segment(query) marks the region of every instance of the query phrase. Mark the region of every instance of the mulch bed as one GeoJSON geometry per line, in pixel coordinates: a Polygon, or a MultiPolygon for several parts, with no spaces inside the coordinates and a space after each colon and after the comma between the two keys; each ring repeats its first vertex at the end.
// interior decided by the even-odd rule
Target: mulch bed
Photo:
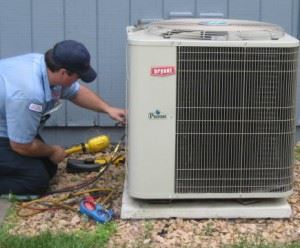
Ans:
{"type": "MultiPolygon", "coordinates": [[[[293,212],[293,217],[288,219],[220,219],[198,220],[187,220],[176,218],[172,219],[154,220],[122,220],[118,218],[115,221],[117,227],[117,231],[108,243],[108,247],[214,247],[218,247],[239,242],[242,240],[248,240],[252,242],[260,242],[264,240],[268,242],[277,244],[286,243],[300,239],[300,162],[295,160],[295,171],[294,192],[289,198],[289,203],[291,204],[293,212]]],[[[60,209],[55,211],[47,211],[25,218],[17,217],[17,223],[14,228],[9,230],[11,234],[36,235],[47,230],[54,232],[72,232],[78,230],[94,230],[96,226],[95,222],[82,215],[79,213],[64,209],[60,209]]],[[[121,210],[123,183],[125,176],[125,170],[124,165],[116,166],[111,165],[97,183],[93,187],[109,187],[115,190],[111,206],[118,216],[121,210]]],[[[59,164],[59,171],[52,184],[53,189],[61,188],[67,186],[81,183],[83,181],[96,175],[96,173],[68,174],[65,169],[65,163],[59,164]]],[[[79,201],[73,205],[79,209],[79,201]]],[[[81,158],[88,155],[80,155],[81,158]]]]}

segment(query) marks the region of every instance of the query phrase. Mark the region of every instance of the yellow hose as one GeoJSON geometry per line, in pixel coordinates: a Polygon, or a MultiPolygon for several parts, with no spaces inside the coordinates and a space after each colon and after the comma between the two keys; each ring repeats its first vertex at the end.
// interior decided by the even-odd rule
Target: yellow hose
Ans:
{"type": "Polygon", "coordinates": [[[65,150],[65,152],[68,154],[66,155],[70,155],[77,152],[85,152],[94,153],[99,152],[107,148],[110,143],[109,137],[105,135],[101,135],[103,136],[98,136],[90,139],[86,144],[82,143],[82,144],[75,145],[65,150]]]}

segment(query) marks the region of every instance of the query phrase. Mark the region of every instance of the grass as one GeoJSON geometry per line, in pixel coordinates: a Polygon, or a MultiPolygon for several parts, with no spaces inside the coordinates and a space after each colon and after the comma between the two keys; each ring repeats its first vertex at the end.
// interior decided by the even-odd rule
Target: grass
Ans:
{"type": "Polygon", "coordinates": [[[223,247],[226,248],[300,248],[300,242],[294,242],[287,244],[274,244],[268,243],[264,241],[260,242],[248,241],[243,240],[239,242],[231,245],[225,246],[223,247]]]}
{"type": "Polygon", "coordinates": [[[242,235],[244,236],[240,236],[239,241],[234,243],[230,245],[224,245],[223,248],[300,248],[300,240],[292,242],[281,244],[283,243],[272,243],[268,242],[260,236],[248,235],[242,235]]]}
{"type": "Polygon", "coordinates": [[[295,146],[294,151],[295,155],[295,159],[300,161],[300,146],[295,146]]]}
{"type": "MultiPolygon", "coordinates": [[[[145,220],[144,223],[144,231],[142,236],[138,237],[134,244],[131,245],[131,247],[138,248],[149,248],[153,247],[151,243],[150,242],[145,244],[144,241],[147,240],[151,241],[151,230],[152,232],[154,225],[153,227],[153,222],[150,220],[145,220]]],[[[126,248],[126,245],[123,245],[122,248],[126,248]]]]}
{"type": "Polygon", "coordinates": [[[214,231],[214,227],[213,223],[209,221],[204,228],[203,232],[205,236],[211,236],[214,231]]]}
{"type": "Polygon", "coordinates": [[[16,221],[16,217],[15,208],[11,207],[8,211],[5,223],[0,226],[0,248],[24,248],[22,247],[31,248],[96,248],[105,247],[110,237],[114,234],[116,230],[116,226],[114,222],[110,222],[106,224],[102,225],[102,224],[97,225],[96,230],[88,232],[83,231],[79,231],[71,233],[57,233],[45,232],[39,235],[31,237],[27,236],[19,235],[12,235],[8,233],[9,229],[15,225],[16,221]]]}
{"type": "Polygon", "coordinates": [[[93,232],[86,232],[82,231],[74,233],[69,234],[63,233],[54,234],[47,232],[41,234],[37,236],[31,237],[16,235],[12,235],[8,234],[7,228],[1,226],[0,233],[0,248],[12,248],[10,247],[18,248],[24,248],[22,247],[31,248],[92,248],[90,247],[97,248],[104,247],[110,237],[115,231],[116,227],[115,227],[114,223],[109,223],[104,225],[98,225],[96,230],[93,232]]]}

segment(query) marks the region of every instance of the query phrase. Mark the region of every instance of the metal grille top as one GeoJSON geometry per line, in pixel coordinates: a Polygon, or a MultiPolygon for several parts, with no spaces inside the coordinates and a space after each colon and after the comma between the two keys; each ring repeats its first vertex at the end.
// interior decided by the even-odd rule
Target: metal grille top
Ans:
{"type": "Polygon", "coordinates": [[[273,24],[261,22],[240,20],[220,19],[179,19],[175,20],[167,20],[154,22],[149,24],[146,29],[149,33],[161,36],[165,38],[172,38],[208,40],[276,40],[284,36],[284,30],[280,26],[273,24]]]}

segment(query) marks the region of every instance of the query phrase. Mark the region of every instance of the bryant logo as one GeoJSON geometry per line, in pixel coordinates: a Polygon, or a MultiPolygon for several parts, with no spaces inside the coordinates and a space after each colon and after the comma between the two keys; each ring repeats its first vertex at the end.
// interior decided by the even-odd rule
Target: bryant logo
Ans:
{"type": "Polygon", "coordinates": [[[176,67],[174,66],[159,66],[155,67],[152,67],[151,70],[151,76],[157,76],[161,77],[173,75],[176,73],[176,67]]]}

